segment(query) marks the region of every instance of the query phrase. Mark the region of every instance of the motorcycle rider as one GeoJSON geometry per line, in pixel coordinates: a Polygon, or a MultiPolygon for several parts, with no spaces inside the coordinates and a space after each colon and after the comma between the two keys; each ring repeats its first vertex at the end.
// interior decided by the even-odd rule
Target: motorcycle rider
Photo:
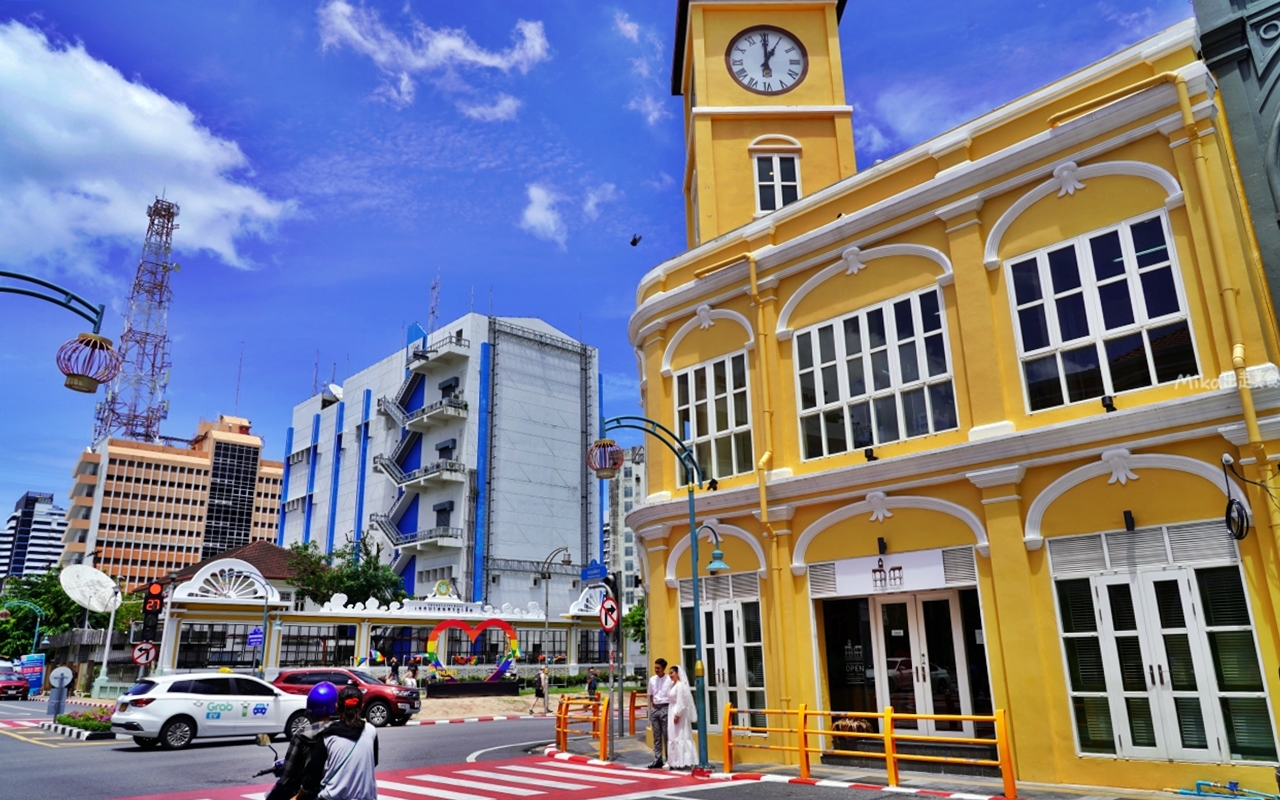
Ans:
{"type": "Polygon", "coordinates": [[[333,683],[325,681],[317,684],[309,692],[307,698],[307,712],[311,719],[311,724],[296,733],[291,741],[285,758],[277,769],[278,780],[265,800],[292,800],[297,797],[307,800],[306,795],[300,795],[304,780],[316,761],[321,767],[325,763],[326,753],[320,736],[332,723],[331,719],[337,710],[339,692],[333,683]]]}

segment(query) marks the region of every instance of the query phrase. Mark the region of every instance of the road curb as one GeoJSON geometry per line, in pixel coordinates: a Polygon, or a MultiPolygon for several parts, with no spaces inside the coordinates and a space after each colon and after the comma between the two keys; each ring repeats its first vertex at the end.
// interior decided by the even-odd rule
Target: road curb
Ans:
{"type": "Polygon", "coordinates": [[[954,798],[954,800],[1006,800],[1001,796],[992,796],[958,792],[954,793],[925,789],[919,789],[901,786],[893,787],[825,779],[806,779],[782,775],[762,773],[713,773],[710,777],[715,780],[748,781],[809,785],[828,788],[838,788],[877,792],[884,792],[935,798],[954,798]]]}
{"type": "Polygon", "coordinates": [[[497,716],[486,716],[466,718],[443,719],[437,720],[411,720],[404,724],[408,726],[441,725],[513,720],[528,719],[538,719],[539,717],[528,715],[501,715],[497,716]]]}
{"type": "MultiPolygon", "coordinates": [[[[618,770],[644,773],[650,771],[643,767],[602,760],[558,750],[553,744],[544,748],[544,755],[549,758],[574,763],[590,765],[600,767],[606,767],[618,770]]],[[[701,777],[695,775],[692,777],[701,777]]]]}
{"type": "Polygon", "coordinates": [[[70,738],[83,741],[88,741],[116,739],[117,735],[113,732],[107,731],[97,731],[93,732],[70,726],[49,722],[41,722],[38,727],[70,738]]]}

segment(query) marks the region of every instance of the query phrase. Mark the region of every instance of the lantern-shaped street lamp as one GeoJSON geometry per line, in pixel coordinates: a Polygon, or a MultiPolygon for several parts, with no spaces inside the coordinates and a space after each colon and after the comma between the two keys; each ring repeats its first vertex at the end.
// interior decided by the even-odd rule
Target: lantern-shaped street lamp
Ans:
{"type": "Polygon", "coordinates": [[[594,471],[598,479],[606,480],[615,478],[624,463],[624,451],[613,439],[602,438],[596,441],[588,449],[587,458],[589,468],[594,471]]]}
{"type": "Polygon", "coordinates": [[[56,359],[59,369],[66,377],[65,386],[75,391],[94,394],[100,384],[110,382],[119,374],[122,364],[122,357],[114,348],[111,340],[96,334],[81,333],[78,337],[65,343],[59,348],[56,359]]]}

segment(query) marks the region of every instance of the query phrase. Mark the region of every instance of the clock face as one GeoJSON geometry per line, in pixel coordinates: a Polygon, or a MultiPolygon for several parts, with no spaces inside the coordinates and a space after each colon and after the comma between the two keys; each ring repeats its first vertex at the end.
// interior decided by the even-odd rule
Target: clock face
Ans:
{"type": "Polygon", "coordinates": [[[788,91],[805,79],[808,66],[807,52],[799,40],[787,31],[773,26],[759,25],[743,31],[733,39],[726,53],[726,65],[733,78],[744,88],[757,94],[776,95],[788,91]]]}

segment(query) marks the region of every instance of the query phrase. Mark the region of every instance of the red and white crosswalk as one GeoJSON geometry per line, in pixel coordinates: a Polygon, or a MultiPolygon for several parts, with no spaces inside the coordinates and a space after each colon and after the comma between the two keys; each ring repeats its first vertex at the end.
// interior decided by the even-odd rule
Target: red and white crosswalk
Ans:
{"type": "MultiPolygon", "coordinates": [[[[518,798],[601,800],[622,795],[631,796],[653,791],[663,791],[707,783],[688,775],[615,766],[573,763],[542,757],[527,757],[518,759],[445,765],[377,772],[378,800],[420,800],[425,797],[441,800],[514,800],[518,798]]],[[[251,800],[264,800],[270,786],[257,785],[232,788],[127,798],[121,800],[251,800]]]]}
{"type": "Polygon", "coordinates": [[[47,721],[40,719],[0,719],[0,728],[17,728],[38,727],[42,721],[47,721]]]}

